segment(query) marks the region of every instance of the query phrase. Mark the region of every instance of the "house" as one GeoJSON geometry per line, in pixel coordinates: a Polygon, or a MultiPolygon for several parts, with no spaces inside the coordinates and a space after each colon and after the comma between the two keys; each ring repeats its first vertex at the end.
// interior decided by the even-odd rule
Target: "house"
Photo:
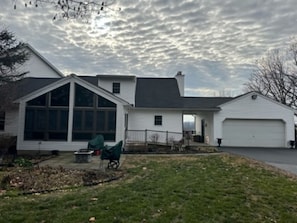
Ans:
{"type": "Polygon", "coordinates": [[[152,141],[162,143],[168,143],[179,140],[183,137],[183,121],[184,115],[194,115],[196,133],[206,144],[217,145],[217,138],[222,140],[222,146],[270,147],[288,147],[290,141],[295,140],[294,125],[294,110],[255,92],[251,92],[234,98],[230,97],[184,97],[184,76],[180,71],[172,78],[145,78],[127,75],[112,75],[80,76],[73,74],[66,77],[44,58],[29,46],[29,48],[34,56],[28,67],[31,75],[18,82],[18,94],[15,101],[16,109],[2,112],[0,118],[0,133],[7,133],[17,136],[17,147],[19,151],[25,150],[46,151],[56,150],[65,151],[73,151],[86,147],[88,141],[98,134],[103,134],[106,144],[114,144],[122,139],[126,143],[152,141]]]}

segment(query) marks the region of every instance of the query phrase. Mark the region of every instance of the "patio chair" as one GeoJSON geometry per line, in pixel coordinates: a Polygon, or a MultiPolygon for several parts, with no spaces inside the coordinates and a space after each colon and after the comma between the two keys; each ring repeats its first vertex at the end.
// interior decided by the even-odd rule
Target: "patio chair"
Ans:
{"type": "Polygon", "coordinates": [[[109,160],[109,162],[107,168],[117,169],[119,167],[120,163],[120,158],[122,151],[123,141],[121,141],[116,144],[117,145],[111,146],[104,146],[106,147],[102,150],[101,157],[101,161],[100,165],[102,169],[103,164],[103,160],[109,160]]]}
{"type": "Polygon", "coordinates": [[[101,135],[97,135],[96,137],[88,142],[88,147],[87,145],[88,150],[99,151],[104,149],[105,148],[104,143],[104,137],[101,135]]]}

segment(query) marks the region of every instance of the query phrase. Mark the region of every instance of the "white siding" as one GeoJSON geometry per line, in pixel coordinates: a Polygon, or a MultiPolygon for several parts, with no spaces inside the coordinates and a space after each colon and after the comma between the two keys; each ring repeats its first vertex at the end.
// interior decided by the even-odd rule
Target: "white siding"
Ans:
{"type": "Polygon", "coordinates": [[[181,111],[176,111],[156,110],[131,110],[133,111],[129,111],[128,124],[128,129],[131,130],[142,130],[149,129],[147,130],[165,131],[178,132],[182,132],[182,129],[183,115],[181,111]],[[162,126],[154,125],[154,118],[157,114],[158,115],[162,116],[162,126]]]}
{"type": "Polygon", "coordinates": [[[0,131],[0,134],[5,133],[3,134],[8,134],[16,136],[17,135],[18,127],[18,110],[16,109],[17,110],[13,110],[7,111],[5,113],[5,124],[4,131],[0,131]]]}
{"type": "Polygon", "coordinates": [[[214,143],[213,137],[214,133],[213,116],[213,112],[197,112],[195,113],[196,119],[196,132],[198,135],[202,134],[201,123],[202,119],[204,119],[204,139],[205,143],[213,145],[214,143]]]}
{"type": "Polygon", "coordinates": [[[29,71],[28,75],[27,73],[26,76],[26,77],[30,77],[49,78],[54,78],[61,77],[56,71],[41,59],[33,53],[31,53],[30,59],[22,66],[21,71],[29,71]]]}
{"type": "MultiPolygon", "coordinates": [[[[133,110],[129,111],[128,122],[128,130],[144,130],[163,131],[159,133],[155,132],[160,136],[158,142],[166,142],[166,131],[171,132],[178,133],[180,134],[169,134],[169,138],[174,138],[174,140],[180,140],[182,137],[183,115],[181,111],[176,111],[156,110],[133,110]],[[155,116],[162,116],[162,125],[154,125],[155,116]]],[[[151,135],[147,135],[148,139],[150,139],[151,135]]],[[[149,134],[156,134],[153,132],[149,132],[149,134]]]]}
{"type": "MultiPolygon", "coordinates": [[[[223,124],[224,120],[228,119],[232,119],[269,120],[281,120],[284,124],[285,138],[285,142],[283,143],[283,147],[286,147],[289,140],[294,140],[294,112],[290,109],[271,100],[259,94],[254,101],[251,97],[252,94],[248,94],[232,101],[221,106],[221,111],[214,113],[214,132],[212,140],[214,145],[216,144],[216,140],[223,137],[223,124]]],[[[222,145],[224,145],[224,138],[222,141],[222,145]]]]}
{"type": "Polygon", "coordinates": [[[114,94],[117,96],[130,103],[131,104],[135,104],[135,95],[136,83],[135,78],[130,77],[126,78],[117,78],[115,75],[111,77],[115,77],[113,79],[109,78],[100,78],[99,76],[98,82],[98,86],[103,88],[110,92],[112,92],[113,83],[118,82],[116,83],[120,83],[120,94],[114,94]]]}

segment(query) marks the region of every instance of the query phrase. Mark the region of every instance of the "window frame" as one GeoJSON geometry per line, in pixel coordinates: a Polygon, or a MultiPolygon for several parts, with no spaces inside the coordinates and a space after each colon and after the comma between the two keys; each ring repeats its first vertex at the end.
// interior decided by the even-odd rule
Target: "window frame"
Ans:
{"type": "Polygon", "coordinates": [[[112,93],[116,94],[120,94],[121,83],[119,82],[113,82],[112,85],[112,93]]]}
{"type": "Polygon", "coordinates": [[[154,125],[157,126],[162,126],[163,124],[163,116],[161,115],[155,115],[154,118],[154,125]]]}

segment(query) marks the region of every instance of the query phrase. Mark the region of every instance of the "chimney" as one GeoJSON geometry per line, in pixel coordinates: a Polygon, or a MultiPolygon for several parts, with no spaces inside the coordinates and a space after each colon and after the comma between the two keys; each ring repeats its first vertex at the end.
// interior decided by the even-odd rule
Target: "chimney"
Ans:
{"type": "Polygon", "coordinates": [[[178,71],[176,75],[175,74],[175,78],[177,81],[178,86],[179,90],[181,96],[184,96],[184,79],[185,75],[181,73],[183,72],[182,71],[178,71]]]}

